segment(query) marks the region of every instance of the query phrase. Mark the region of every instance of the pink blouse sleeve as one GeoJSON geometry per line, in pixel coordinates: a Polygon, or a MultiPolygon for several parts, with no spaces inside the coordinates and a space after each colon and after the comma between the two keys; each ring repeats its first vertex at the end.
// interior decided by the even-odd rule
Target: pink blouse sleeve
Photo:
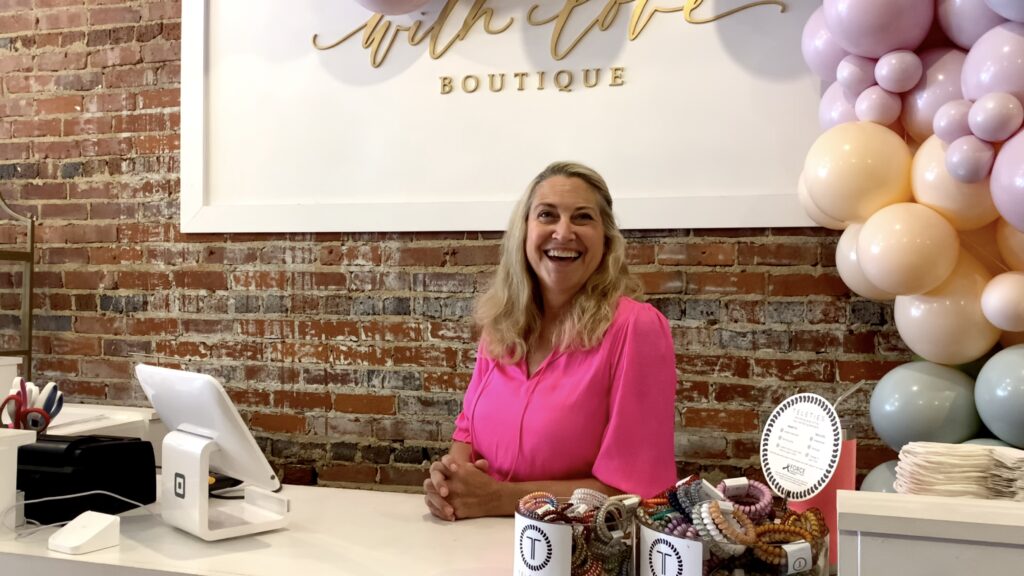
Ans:
{"type": "Polygon", "coordinates": [[[609,420],[593,470],[593,476],[606,484],[624,491],[650,497],[674,484],[676,477],[674,453],[674,407],[676,384],[675,357],[671,333],[666,319],[653,307],[643,304],[629,323],[621,340],[618,358],[611,358],[613,365],[609,420]]]}
{"type": "Polygon", "coordinates": [[[467,413],[471,408],[478,395],[483,375],[487,373],[486,365],[493,361],[486,355],[481,338],[476,355],[476,360],[472,377],[463,398],[463,407],[455,421],[455,428],[451,438],[456,441],[472,444],[472,438],[470,432],[470,422],[467,413]]]}

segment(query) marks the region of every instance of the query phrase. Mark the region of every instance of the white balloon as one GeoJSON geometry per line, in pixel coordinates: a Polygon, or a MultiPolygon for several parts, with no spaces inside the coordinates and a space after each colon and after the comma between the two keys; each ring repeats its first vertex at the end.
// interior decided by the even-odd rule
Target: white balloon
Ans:
{"type": "Polygon", "coordinates": [[[1018,0],[985,0],[988,7],[1001,16],[1009,20],[1020,22],[1024,22],[1024,1],[1018,0]]]}
{"type": "Polygon", "coordinates": [[[1002,330],[1014,332],[1024,331],[1024,272],[1006,272],[995,277],[987,283],[983,292],[981,302],[982,310],[987,320],[1002,330]]]}

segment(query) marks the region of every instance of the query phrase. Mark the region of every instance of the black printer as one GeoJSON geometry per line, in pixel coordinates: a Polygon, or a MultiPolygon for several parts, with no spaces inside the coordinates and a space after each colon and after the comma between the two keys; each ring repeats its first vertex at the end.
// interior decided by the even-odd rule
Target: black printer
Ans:
{"type": "MultiPolygon", "coordinates": [[[[151,443],[140,439],[109,436],[63,436],[41,435],[36,442],[18,447],[17,489],[25,492],[25,501],[99,490],[109,492],[142,504],[150,504],[156,501],[156,474],[154,453],[151,443]]],[[[24,517],[45,525],[71,520],[87,510],[115,514],[137,507],[121,499],[102,494],[84,496],[26,504],[24,517]]]]}

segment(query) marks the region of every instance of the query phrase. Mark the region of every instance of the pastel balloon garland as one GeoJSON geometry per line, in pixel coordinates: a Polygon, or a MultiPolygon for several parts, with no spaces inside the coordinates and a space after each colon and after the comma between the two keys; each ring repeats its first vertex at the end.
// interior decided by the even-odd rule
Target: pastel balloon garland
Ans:
{"type": "Polygon", "coordinates": [[[798,188],[801,205],[819,225],[844,231],[837,250],[837,267],[844,282],[857,294],[867,298],[896,301],[896,327],[909,348],[924,359],[941,364],[956,364],[980,359],[1006,333],[1024,332],[1024,270],[1018,253],[1024,242],[1024,9],[1021,2],[998,0],[825,0],[804,26],[801,47],[807,66],[828,83],[818,111],[823,133],[808,151],[798,188]]]}

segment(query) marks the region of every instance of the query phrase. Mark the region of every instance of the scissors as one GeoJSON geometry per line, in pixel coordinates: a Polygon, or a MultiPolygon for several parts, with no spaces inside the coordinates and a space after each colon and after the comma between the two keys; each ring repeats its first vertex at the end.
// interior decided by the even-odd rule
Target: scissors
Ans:
{"type": "Polygon", "coordinates": [[[14,385],[9,394],[0,405],[0,417],[5,411],[11,421],[8,427],[19,429],[33,430],[41,433],[47,428],[50,422],[62,408],[63,398],[55,383],[51,382],[46,385],[41,392],[34,384],[25,382],[23,378],[17,377],[14,381],[14,385]]]}

